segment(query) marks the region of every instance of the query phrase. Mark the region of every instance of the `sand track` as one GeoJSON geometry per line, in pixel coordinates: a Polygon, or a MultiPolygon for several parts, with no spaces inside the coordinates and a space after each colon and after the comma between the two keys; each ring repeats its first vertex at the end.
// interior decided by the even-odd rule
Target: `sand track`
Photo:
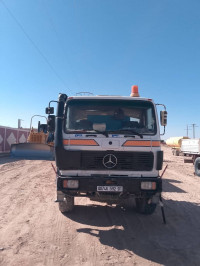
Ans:
{"type": "Polygon", "coordinates": [[[169,164],[163,179],[163,194],[167,224],[163,226],[161,212],[159,206],[153,215],[149,216],[138,215],[133,209],[123,209],[117,206],[107,206],[106,204],[93,202],[85,198],[75,199],[76,207],[74,212],[65,216],[59,212],[58,207],[54,202],[56,189],[55,184],[55,175],[50,162],[42,161],[21,161],[0,157],[0,193],[1,197],[0,218],[0,265],[96,265],[199,265],[200,259],[200,178],[193,175],[193,164],[183,164],[183,157],[174,157],[169,148],[163,147],[165,160],[164,165],[169,164]]]}

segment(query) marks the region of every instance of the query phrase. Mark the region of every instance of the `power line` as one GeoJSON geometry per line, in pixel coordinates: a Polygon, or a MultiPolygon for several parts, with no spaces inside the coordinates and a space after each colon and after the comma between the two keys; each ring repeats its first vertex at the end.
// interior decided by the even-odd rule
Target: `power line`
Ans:
{"type": "Polygon", "coordinates": [[[21,23],[19,21],[14,15],[8,7],[4,2],[3,0],[0,1],[2,3],[4,7],[16,23],[33,46],[37,51],[43,59],[54,73],[57,77],[63,84],[66,88],[67,86],[65,82],[55,69],[49,61],[48,59],[43,53],[33,40],[30,36],[25,30],[21,23]]]}
{"type": "Polygon", "coordinates": [[[57,30],[54,22],[48,10],[47,5],[47,0],[43,2],[44,6],[44,10],[46,14],[46,16],[49,22],[49,24],[56,37],[58,44],[62,50],[62,51],[65,55],[66,58],[67,56],[66,64],[67,62],[69,66],[71,71],[73,72],[73,76],[75,77],[76,82],[77,82],[79,87],[81,88],[80,79],[78,74],[75,70],[70,60],[69,59],[68,55],[63,44],[62,37],[57,30]]]}
{"type": "MultiPolygon", "coordinates": [[[[49,11],[48,13],[48,9],[46,5],[46,1],[44,1],[44,8],[46,15],[47,18],[49,22],[49,24],[56,37],[58,44],[62,50],[62,51],[65,55],[66,57],[67,55],[67,54],[64,48],[62,38],[61,40],[60,35],[57,30],[54,22],[53,21],[52,16],[51,18],[49,11]]],[[[76,73],[69,59],[68,57],[67,60],[66,60],[69,66],[73,73],[76,77],[76,81],[80,87],[80,83],[78,78],[77,71],[76,73]]]]}

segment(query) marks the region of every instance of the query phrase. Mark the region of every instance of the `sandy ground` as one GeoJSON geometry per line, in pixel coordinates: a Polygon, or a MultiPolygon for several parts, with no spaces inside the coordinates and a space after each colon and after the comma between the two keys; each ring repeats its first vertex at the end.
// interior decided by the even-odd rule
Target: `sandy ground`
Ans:
{"type": "Polygon", "coordinates": [[[160,206],[158,206],[155,213],[149,216],[140,215],[131,209],[125,210],[119,207],[93,202],[85,198],[77,198],[74,212],[65,216],[59,212],[58,205],[54,203],[56,187],[55,182],[55,175],[50,162],[44,161],[33,161],[15,160],[5,157],[0,157],[0,195],[1,199],[0,210],[0,265],[82,265],[200,265],[200,178],[194,175],[193,164],[183,164],[183,157],[173,157],[170,148],[164,147],[164,165],[169,164],[163,178],[163,197],[167,224],[163,225],[160,206]]]}

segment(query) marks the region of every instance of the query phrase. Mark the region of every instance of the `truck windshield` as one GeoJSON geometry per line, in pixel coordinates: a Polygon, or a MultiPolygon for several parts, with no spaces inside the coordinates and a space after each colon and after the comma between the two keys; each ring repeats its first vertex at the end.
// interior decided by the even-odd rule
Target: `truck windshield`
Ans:
{"type": "Polygon", "coordinates": [[[96,133],[106,132],[126,134],[131,134],[131,132],[135,132],[141,134],[147,134],[154,135],[157,131],[155,113],[154,106],[151,101],[133,100],[119,100],[97,99],[71,99],[67,102],[66,111],[66,119],[65,126],[66,132],[80,131],[89,132],[98,132],[96,133]]]}

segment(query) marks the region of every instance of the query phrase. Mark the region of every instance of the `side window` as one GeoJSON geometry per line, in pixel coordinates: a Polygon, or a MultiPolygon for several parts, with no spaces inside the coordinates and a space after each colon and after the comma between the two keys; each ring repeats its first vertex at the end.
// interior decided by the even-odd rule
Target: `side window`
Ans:
{"type": "Polygon", "coordinates": [[[147,128],[150,130],[154,130],[155,123],[152,112],[152,108],[148,108],[150,109],[147,109],[147,128]]]}

